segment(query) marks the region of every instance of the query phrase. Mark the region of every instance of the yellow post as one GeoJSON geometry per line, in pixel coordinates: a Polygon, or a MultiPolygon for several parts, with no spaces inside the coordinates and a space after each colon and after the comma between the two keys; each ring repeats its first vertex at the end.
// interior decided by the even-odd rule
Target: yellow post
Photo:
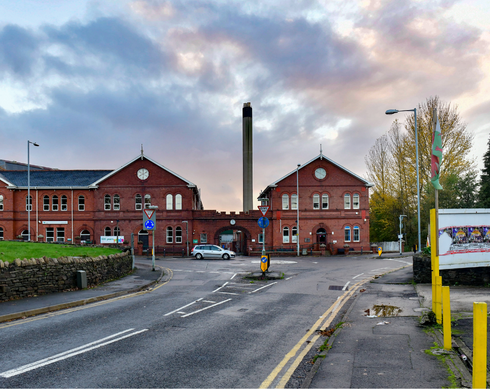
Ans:
{"type": "Polygon", "coordinates": [[[444,345],[444,349],[451,350],[452,346],[451,327],[451,321],[450,298],[450,290],[449,286],[443,286],[442,289],[443,313],[443,327],[444,345]]]}
{"type": "Polygon", "coordinates": [[[435,279],[436,286],[436,290],[435,299],[436,299],[435,310],[436,320],[438,324],[442,324],[442,277],[440,276],[436,276],[435,279]]]}
{"type": "Polygon", "coordinates": [[[487,304],[482,302],[474,302],[473,307],[473,367],[472,388],[486,388],[487,352],[487,304]]]}
{"type": "Polygon", "coordinates": [[[431,262],[432,284],[432,310],[435,314],[436,310],[436,281],[435,277],[439,275],[438,268],[436,265],[436,257],[437,255],[435,247],[435,243],[437,238],[436,223],[436,210],[431,208],[430,213],[430,233],[431,255],[431,262]]]}

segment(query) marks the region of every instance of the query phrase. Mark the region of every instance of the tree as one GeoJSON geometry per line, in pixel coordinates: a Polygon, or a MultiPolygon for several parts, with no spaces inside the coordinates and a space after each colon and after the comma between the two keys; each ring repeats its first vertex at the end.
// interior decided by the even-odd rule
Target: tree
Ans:
{"type": "Polygon", "coordinates": [[[479,207],[486,208],[490,208],[490,137],[488,143],[488,148],[487,152],[483,155],[484,168],[480,171],[482,171],[480,178],[481,179],[480,184],[480,189],[478,195],[478,203],[479,207]]]}

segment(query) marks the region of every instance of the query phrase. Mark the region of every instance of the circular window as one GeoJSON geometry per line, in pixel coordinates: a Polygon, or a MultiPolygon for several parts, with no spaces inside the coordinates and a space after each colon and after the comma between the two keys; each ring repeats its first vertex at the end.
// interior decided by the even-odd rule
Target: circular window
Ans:
{"type": "Polygon", "coordinates": [[[327,174],[325,169],[323,168],[317,168],[315,171],[315,177],[320,180],[321,180],[325,179],[326,175],[327,174]]]}
{"type": "Polygon", "coordinates": [[[146,180],[148,178],[149,174],[148,170],[143,168],[138,170],[137,175],[140,180],[146,180]]]}

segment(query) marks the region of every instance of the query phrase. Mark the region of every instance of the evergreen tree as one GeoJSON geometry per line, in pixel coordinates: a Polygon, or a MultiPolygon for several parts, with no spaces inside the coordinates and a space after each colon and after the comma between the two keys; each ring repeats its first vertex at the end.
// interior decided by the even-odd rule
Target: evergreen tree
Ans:
{"type": "Polygon", "coordinates": [[[488,145],[488,149],[483,157],[484,167],[481,171],[482,171],[480,185],[480,189],[478,197],[478,202],[480,207],[485,208],[490,208],[490,139],[489,137],[488,145]]]}

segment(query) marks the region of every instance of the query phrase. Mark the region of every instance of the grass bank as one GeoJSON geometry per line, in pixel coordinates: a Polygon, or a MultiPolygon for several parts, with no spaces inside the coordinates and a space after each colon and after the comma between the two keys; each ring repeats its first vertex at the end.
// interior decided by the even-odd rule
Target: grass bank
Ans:
{"type": "Polygon", "coordinates": [[[56,258],[68,256],[93,257],[101,255],[107,255],[121,252],[121,250],[108,248],[102,248],[57,244],[53,244],[30,242],[22,242],[0,241],[0,260],[9,262],[13,262],[16,258],[23,259],[39,258],[44,256],[52,258],[56,258]]]}

